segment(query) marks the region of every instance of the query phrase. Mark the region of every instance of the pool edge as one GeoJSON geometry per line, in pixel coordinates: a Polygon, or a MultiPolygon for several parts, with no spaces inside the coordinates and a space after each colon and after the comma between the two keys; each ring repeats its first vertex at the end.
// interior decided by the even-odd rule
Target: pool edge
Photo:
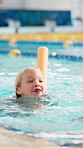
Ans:
{"type": "Polygon", "coordinates": [[[42,138],[35,138],[19,134],[14,131],[5,129],[6,128],[0,127],[0,147],[11,147],[11,148],[15,147],[22,148],[23,146],[23,148],[28,146],[29,148],[33,148],[34,145],[34,148],[42,148],[45,147],[43,148],[47,147],[45,148],[49,147],[53,148],[58,147],[60,148],[60,146],[54,143],[42,138]]]}

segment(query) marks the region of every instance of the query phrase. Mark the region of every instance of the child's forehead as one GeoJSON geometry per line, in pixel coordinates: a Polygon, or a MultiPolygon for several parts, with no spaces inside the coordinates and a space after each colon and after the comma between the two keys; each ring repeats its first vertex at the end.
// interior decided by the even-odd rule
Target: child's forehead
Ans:
{"type": "Polygon", "coordinates": [[[28,68],[24,71],[27,72],[41,72],[39,69],[35,68],[28,68]]]}
{"type": "Polygon", "coordinates": [[[29,74],[34,75],[35,73],[41,75],[42,75],[42,71],[41,73],[40,69],[34,68],[28,68],[24,71],[23,75],[31,75],[29,74]]]}

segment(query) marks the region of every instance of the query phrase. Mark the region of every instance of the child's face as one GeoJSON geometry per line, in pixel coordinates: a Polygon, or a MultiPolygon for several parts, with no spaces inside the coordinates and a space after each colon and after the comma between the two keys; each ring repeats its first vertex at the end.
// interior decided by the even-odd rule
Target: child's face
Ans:
{"type": "Polygon", "coordinates": [[[41,71],[35,68],[33,68],[29,69],[25,70],[25,71],[22,76],[21,85],[21,86],[17,88],[17,93],[24,97],[29,96],[39,96],[45,93],[45,84],[44,79],[42,75],[41,71]]]}

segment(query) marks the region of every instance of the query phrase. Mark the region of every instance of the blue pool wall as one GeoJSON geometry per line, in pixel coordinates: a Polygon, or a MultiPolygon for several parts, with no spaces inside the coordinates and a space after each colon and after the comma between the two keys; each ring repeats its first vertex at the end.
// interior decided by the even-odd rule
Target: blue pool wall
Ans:
{"type": "Polygon", "coordinates": [[[44,11],[32,10],[0,10],[0,20],[3,20],[1,21],[0,22],[0,26],[8,26],[7,21],[6,23],[7,18],[9,18],[16,21],[17,20],[21,22],[21,26],[44,26],[44,22],[45,20],[54,21],[56,22],[56,25],[61,26],[68,26],[66,25],[70,26],[69,25],[71,26],[72,25],[71,16],[71,12],[69,11],[46,11],[42,10],[44,11]]]}

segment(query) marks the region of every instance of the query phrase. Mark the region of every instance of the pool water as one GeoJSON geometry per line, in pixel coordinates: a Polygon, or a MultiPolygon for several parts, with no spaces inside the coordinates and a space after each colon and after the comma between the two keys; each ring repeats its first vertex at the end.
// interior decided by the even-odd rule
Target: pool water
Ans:
{"type": "Polygon", "coordinates": [[[81,56],[83,57],[83,45],[82,41],[81,43],[73,43],[72,46],[65,46],[64,42],[40,42],[32,41],[34,42],[30,41],[32,42],[28,41],[18,41],[14,43],[10,44],[10,41],[0,40],[0,53],[4,53],[5,52],[7,53],[13,49],[17,49],[21,50],[23,55],[28,53],[29,52],[34,53],[32,52],[36,53],[38,48],[38,47],[43,46],[45,46],[49,48],[49,53],[56,52],[57,54],[64,55],[73,55],[78,57],[81,56]]]}
{"type": "Polygon", "coordinates": [[[0,83],[1,81],[0,88],[0,125],[10,129],[15,130],[22,134],[28,135],[30,136],[47,138],[48,139],[58,143],[63,146],[67,145],[70,147],[74,146],[76,147],[78,146],[83,147],[83,62],[79,62],[57,59],[53,58],[49,58],[48,71],[47,95],[48,93],[49,95],[49,102],[47,97],[43,97],[47,103],[44,106],[40,107],[30,107],[27,103],[21,104],[13,99],[13,96],[15,96],[14,84],[17,73],[23,69],[23,68],[31,66],[36,66],[37,64],[37,58],[32,56],[25,56],[15,57],[11,56],[4,54],[6,55],[0,55],[0,83]]]}

